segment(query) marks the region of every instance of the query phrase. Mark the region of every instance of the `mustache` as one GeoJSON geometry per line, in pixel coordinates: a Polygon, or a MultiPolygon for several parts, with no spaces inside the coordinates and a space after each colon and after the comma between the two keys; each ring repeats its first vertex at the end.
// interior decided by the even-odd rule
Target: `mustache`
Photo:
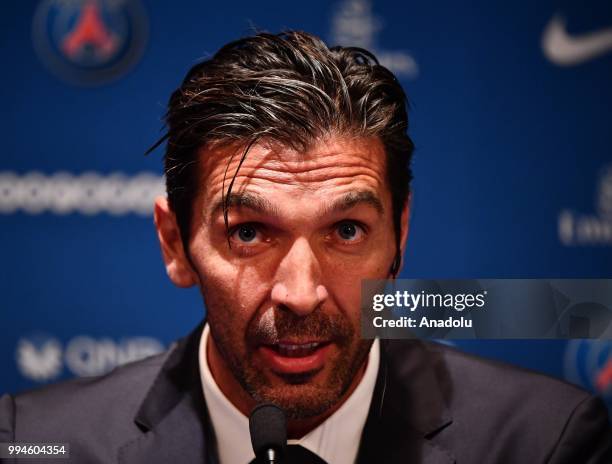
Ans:
{"type": "Polygon", "coordinates": [[[305,316],[299,316],[287,309],[275,308],[262,314],[262,316],[252,321],[247,328],[246,337],[247,344],[253,347],[260,345],[272,345],[284,340],[293,340],[305,342],[316,341],[333,341],[341,344],[346,343],[354,336],[354,329],[347,317],[340,313],[328,314],[319,308],[305,316]]]}

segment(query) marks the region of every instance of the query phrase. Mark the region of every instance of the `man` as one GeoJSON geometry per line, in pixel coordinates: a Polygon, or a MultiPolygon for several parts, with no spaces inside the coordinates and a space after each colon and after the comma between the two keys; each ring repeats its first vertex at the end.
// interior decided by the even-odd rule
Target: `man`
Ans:
{"type": "Polygon", "coordinates": [[[404,93],[394,76],[363,49],[337,47],[329,49],[318,39],[305,33],[290,32],[278,35],[261,34],[226,45],[213,58],[194,67],[168,102],[165,168],[168,196],[155,202],[155,221],[168,276],[179,287],[199,286],[207,308],[207,321],[166,353],[121,368],[102,378],[75,381],[14,397],[4,396],[0,404],[0,442],[69,442],[73,462],[249,464],[255,457],[249,441],[248,416],[257,403],[273,402],[287,414],[287,429],[293,462],[364,463],[612,463],[610,427],[601,401],[565,383],[468,356],[440,345],[414,341],[390,342],[361,340],[359,316],[361,280],[394,278],[399,271],[408,233],[411,144],[404,93]]]}

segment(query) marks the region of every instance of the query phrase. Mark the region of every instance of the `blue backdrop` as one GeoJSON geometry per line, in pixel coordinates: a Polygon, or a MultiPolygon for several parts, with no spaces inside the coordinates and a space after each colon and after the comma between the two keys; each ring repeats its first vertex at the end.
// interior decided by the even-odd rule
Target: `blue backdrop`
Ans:
{"type": "MultiPolygon", "coordinates": [[[[403,278],[612,277],[612,4],[608,1],[474,2],[416,2],[351,0],[294,2],[117,1],[42,1],[5,2],[0,19],[0,44],[4,65],[1,73],[0,240],[0,392],[14,392],[77,375],[96,375],[124,362],[161,350],[193,327],[204,315],[198,292],[174,288],[165,275],[151,218],[151,198],[161,190],[161,152],[145,158],[142,154],[158,136],[165,102],[190,66],[229,41],[258,29],[275,32],[287,27],[317,33],[330,44],[359,45],[372,49],[402,80],[411,102],[411,133],[416,144],[414,210],[403,278]]],[[[546,372],[599,392],[612,403],[612,344],[608,341],[456,342],[466,350],[546,372]]]]}

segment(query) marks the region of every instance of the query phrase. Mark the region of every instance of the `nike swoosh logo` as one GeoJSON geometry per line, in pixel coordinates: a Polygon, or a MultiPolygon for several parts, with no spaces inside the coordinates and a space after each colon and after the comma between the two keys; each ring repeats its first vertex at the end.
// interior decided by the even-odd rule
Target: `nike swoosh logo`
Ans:
{"type": "Polygon", "coordinates": [[[566,23],[563,17],[556,15],[551,20],[546,27],[543,33],[542,40],[542,46],[545,56],[554,63],[563,66],[568,66],[577,65],[583,63],[606,53],[612,50],[612,28],[608,28],[580,35],[569,35],[566,29],[566,23]]]}

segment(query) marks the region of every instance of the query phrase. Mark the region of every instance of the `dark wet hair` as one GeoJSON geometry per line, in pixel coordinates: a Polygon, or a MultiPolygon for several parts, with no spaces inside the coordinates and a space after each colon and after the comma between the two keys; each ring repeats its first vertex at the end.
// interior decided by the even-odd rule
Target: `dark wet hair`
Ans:
{"type": "MultiPolygon", "coordinates": [[[[412,177],[410,164],[414,146],[407,132],[408,124],[406,95],[396,77],[378,62],[373,54],[361,48],[339,46],[328,48],[322,40],[306,32],[289,31],[278,34],[261,33],[226,44],[211,58],[197,64],[190,69],[180,87],[172,93],[165,117],[167,132],[151,149],[167,141],[164,163],[168,201],[176,216],[184,246],[187,251],[192,218],[192,206],[198,190],[198,154],[203,146],[225,144],[243,147],[241,165],[253,144],[259,141],[270,140],[297,150],[306,150],[316,139],[334,134],[379,138],[385,148],[387,181],[392,195],[393,215],[397,252],[391,271],[396,276],[401,260],[400,250],[401,213],[408,196],[412,177]]],[[[223,196],[229,201],[233,178],[223,196]]],[[[223,210],[227,226],[228,201],[223,210]]]]}

